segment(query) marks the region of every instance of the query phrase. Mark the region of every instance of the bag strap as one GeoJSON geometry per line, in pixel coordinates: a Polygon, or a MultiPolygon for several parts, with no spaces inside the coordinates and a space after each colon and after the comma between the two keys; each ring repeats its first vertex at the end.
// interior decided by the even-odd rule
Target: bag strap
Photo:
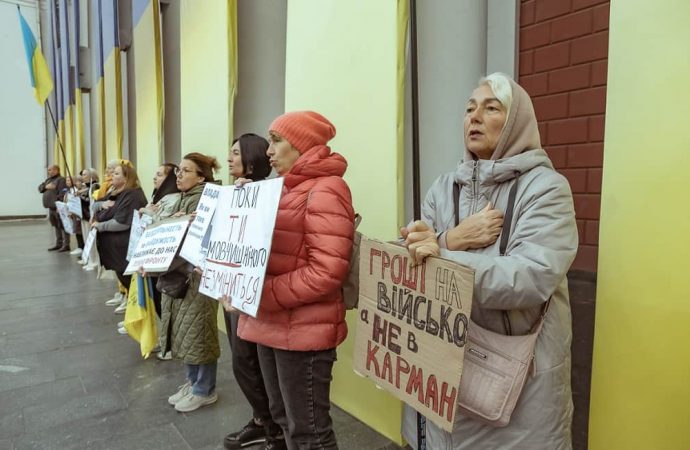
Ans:
{"type": "MultiPolygon", "coordinates": [[[[507,207],[504,218],[504,226],[501,233],[501,239],[499,247],[500,255],[504,256],[506,251],[509,237],[511,231],[512,221],[514,210],[519,173],[516,177],[514,182],[510,189],[507,207]],[[507,229],[505,225],[507,222],[507,229]]],[[[454,212],[455,226],[459,225],[459,200],[461,187],[458,182],[454,182],[453,187],[454,212]]]]}
{"type": "MultiPolygon", "coordinates": [[[[501,256],[505,256],[512,225],[519,173],[516,173],[516,178],[511,187],[509,192],[507,208],[504,217],[504,226],[501,233],[501,240],[499,246],[499,251],[501,256]]],[[[459,225],[459,205],[461,185],[455,181],[453,184],[453,197],[455,226],[459,225]]],[[[551,300],[550,298],[544,305],[539,318],[532,328],[530,334],[541,331],[551,300]]],[[[512,329],[507,311],[503,310],[503,315],[504,325],[509,335],[512,335],[512,329]]]]}
{"type": "Polygon", "coordinates": [[[501,232],[501,239],[499,247],[499,251],[501,256],[505,256],[506,251],[509,237],[511,231],[514,208],[517,189],[518,179],[517,176],[510,190],[508,200],[508,205],[505,213],[504,220],[504,225],[501,232]]]}

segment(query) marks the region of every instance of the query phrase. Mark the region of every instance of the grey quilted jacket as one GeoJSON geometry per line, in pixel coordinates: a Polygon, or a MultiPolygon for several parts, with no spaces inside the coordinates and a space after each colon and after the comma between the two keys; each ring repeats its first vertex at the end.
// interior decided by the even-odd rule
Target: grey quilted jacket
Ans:
{"type": "MultiPolygon", "coordinates": [[[[183,299],[175,299],[163,294],[162,299],[162,311],[161,342],[166,350],[171,350],[174,358],[182,360],[185,364],[203,364],[215,362],[220,356],[220,348],[218,340],[218,327],[217,322],[218,302],[198,292],[200,276],[193,272],[190,276],[190,284],[186,294],[183,299]]],[[[203,190],[203,183],[182,194],[182,198],[179,204],[179,211],[189,214],[195,211],[203,190]]]]}

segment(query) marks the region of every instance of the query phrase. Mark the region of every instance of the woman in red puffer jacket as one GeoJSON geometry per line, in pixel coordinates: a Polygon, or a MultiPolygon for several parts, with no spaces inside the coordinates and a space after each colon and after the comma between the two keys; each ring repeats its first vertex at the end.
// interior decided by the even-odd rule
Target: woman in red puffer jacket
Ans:
{"type": "Polygon", "coordinates": [[[313,448],[336,449],[337,445],[329,412],[330,400],[329,396],[332,367],[336,357],[336,347],[346,338],[345,307],[340,289],[347,275],[354,231],[354,215],[350,191],[342,177],[347,167],[347,161],[325,145],[335,134],[335,127],[322,115],[309,111],[287,113],[277,118],[269,127],[270,145],[267,153],[276,172],[285,179],[283,192],[279,205],[265,283],[257,318],[242,315],[237,333],[244,339],[257,343],[262,373],[269,396],[273,420],[281,425],[289,448],[313,448]]]}

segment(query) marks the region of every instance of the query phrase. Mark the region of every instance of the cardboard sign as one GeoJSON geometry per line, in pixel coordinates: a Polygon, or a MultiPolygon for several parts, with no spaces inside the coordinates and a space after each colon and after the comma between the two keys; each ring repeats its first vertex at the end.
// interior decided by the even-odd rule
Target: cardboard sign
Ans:
{"type": "Polygon", "coordinates": [[[189,216],[164,221],[152,226],[146,228],[143,234],[139,240],[127,267],[124,273],[130,274],[135,272],[142,268],[147,272],[153,273],[166,271],[172,262],[183,239],[189,222],[189,216]]]}
{"type": "Polygon", "coordinates": [[[224,295],[229,296],[234,307],[256,318],[260,301],[266,269],[270,252],[278,205],[282,193],[283,177],[269,180],[249,183],[241,187],[228,186],[221,189],[212,223],[209,240],[199,291],[215,299],[219,299],[224,295]]]}
{"type": "Polygon", "coordinates": [[[91,259],[92,249],[95,251],[94,246],[95,240],[96,242],[97,230],[94,228],[92,228],[89,233],[85,241],[83,250],[82,251],[82,259],[86,266],[89,262],[90,257],[91,259]]]}
{"type": "Polygon", "coordinates": [[[74,224],[72,219],[69,214],[67,206],[64,202],[56,201],[55,204],[65,231],[70,234],[74,235],[75,233],[74,224]]]}
{"type": "Polygon", "coordinates": [[[66,197],[67,197],[67,208],[70,213],[82,218],[82,206],[81,201],[79,197],[72,194],[68,193],[66,197]]]}
{"type": "Polygon", "coordinates": [[[126,258],[127,261],[131,260],[133,254],[140,239],[144,232],[145,228],[153,222],[153,218],[150,216],[145,214],[141,214],[137,211],[133,211],[132,223],[130,227],[130,234],[128,248],[126,258]]]}
{"type": "Polygon", "coordinates": [[[383,243],[363,237],[360,249],[360,291],[354,355],[354,369],[406,403],[445,430],[452,431],[455,416],[473,293],[474,270],[440,258],[428,258],[424,264],[410,268],[411,257],[405,247],[383,243]]]}

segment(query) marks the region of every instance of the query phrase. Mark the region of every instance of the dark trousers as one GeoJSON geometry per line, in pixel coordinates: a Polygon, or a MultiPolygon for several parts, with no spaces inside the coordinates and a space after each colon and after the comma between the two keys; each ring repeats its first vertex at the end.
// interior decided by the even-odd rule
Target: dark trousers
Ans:
{"type": "MultiPolygon", "coordinates": [[[[79,231],[76,235],[77,242],[78,246],[79,249],[83,249],[85,243],[82,235],[79,231]]],[[[79,225],[78,225],[76,226],[81,226],[79,225]]]]}
{"type": "Polygon", "coordinates": [[[54,230],[56,239],[55,246],[69,246],[69,236],[64,229],[57,209],[52,209],[52,207],[49,211],[49,221],[54,230]]]}
{"type": "Polygon", "coordinates": [[[277,436],[282,432],[280,427],[272,419],[268,394],[265,387],[259,362],[257,344],[244,340],[237,335],[237,329],[239,318],[237,314],[224,312],[225,321],[228,338],[232,353],[232,361],[233,373],[238,385],[244,394],[253,411],[253,418],[261,420],[268,436],[277,436]]]}
{"type": "Polygon", "coordinates": [[[119,272],[115,272],[117,278],[127,291],[129,290],[130,285],[132,277],[132,275],[123,275],[125,274],[119,272]]]}
{"type": "Polygon", "coordinates": [[[286,351],[258,345],[258,353],[265,386],[268,392],[272,417],[282,427],[289,450],[320,449],[338,449],[330,415],[330,386],[332,379],[332,368],[336,358],[336,349],[317,351],[286,351]]]}
{"type": "Polygon", "coordinates": [[[156,287],[158,277],[154,276],[149,276],[151,277],[151,281],[153,288],[153,298],[152,298],[156,312],[159,318],[161,318],[162,311],[161,306],[162,295],[160,291],[156,287]]]}

